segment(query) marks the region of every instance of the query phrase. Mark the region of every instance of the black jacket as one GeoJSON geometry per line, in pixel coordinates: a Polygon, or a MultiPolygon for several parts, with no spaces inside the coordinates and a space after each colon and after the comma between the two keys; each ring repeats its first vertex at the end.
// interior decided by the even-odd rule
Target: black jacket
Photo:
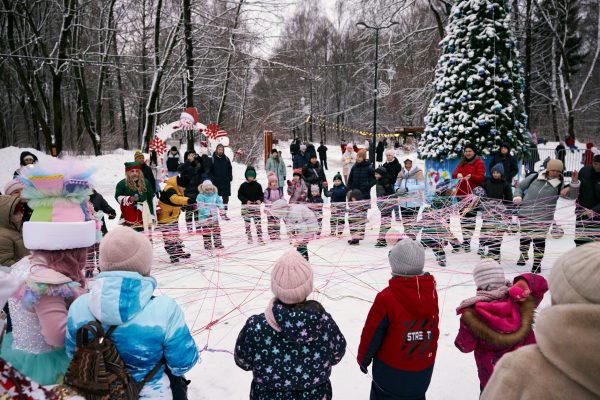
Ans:
{"type": "Polygon", "coordinates": [[[184,194],[186,197],[195,199],[199,192],[198,187],[203,181],[206,176],[201,162],[197,159],[192,162],[188,161],[186,156],[186,162],[180,165],[179,172],[181,176],[187,176],[189,179],[189,183],[184,190],[184,194]]]}
{"type": "Polygon", "coordinates": [[[360,190],[364,199],[370,199],[370,193],[371,187],[375,184],[374,171],[371,165],[368,161],[364,161],[361,163],[356,163],[350,171],[348,179],[348,189],[351,190],[356,189],[360,190]]]}
{"type": "Polygon", "coordinates": [[[600,213],[600,173],[595,172],[592,165],[581,168],[579,172],[580,189],[579,190],[578,204],[597,213],[600,213]]]}
{"type": "Polygon", "coordinates": [[[513,178],[518,174],[518,161],[514,156],[509,153],[506,157],[503,157],[501,153],[497,152],[493,157],[488,167],[489,175],[491,175],[491,171],[494,166],[499,163],[503,164],[504,170],[504,174],[507,182],[512,182],[513,178]]]}
{"type": "Polygon", "coordinates": [[[211,180],[216,187],[217,187],[219,196],[231,196],[231,181],[233,180],[232,165],[228,157],[224,153],[222,156],[218,156],[215,151],[212,158],[211,168],[209,174],[211,180]]]}
{"type": "MultiPolygon", "coordinates": [[[[255,180],[251,182],[246,181],[241,184],[238,191],[238,198],[242,204],[242,208],[249,201],[254,203],[259,200],[262,202],[264,201],[264,193],[261,185],[255,180]]],[[[254,170],[254,168],[249,166],[246,170],[246,172],[249,170],[254,170]]]]}
{"type": "Polygon", "coordinates": [[[310,143],[307,145],[307,149],[306,152],[309,156],[309,160],[310,158],[310,156],[315,156],[317,155],[315,147],[312,143],[310,143]]]}
{"type": "Polygon", "coordinates": [[[512,189],[509,182],[507,182],[503,177],[501,180],[497,180],[487,177],[481,186],[486,192],[486,198],[490,199],[501,200],[505,203],[512,203],[513,197],[512,189]]]}
{"type": "Polygon", "coordinates": [[[310,185],[315,184],[319,185],[320,193],[323,187],[322,184],[326,181],[326,177],[322,168],[321,167],[319,162],[312,164],[310,162],[304,166],[302,170],[303,179],[304,179],[308,186],[309,198],[312,197],[310,189],[310,185]]]}
{"type": "Polygon", "coordinates": [[[174,156],[169,150],[167,157],[166,166],[168,171],[173,172],[179,171],[178,170],[180,163],[180,154],[178,151],[174,156]]]}
{"type": "Polygon", "coordinates": [[[398,173],[402,170],[402,166],[396,157],[392,162],[387,162],[382,165],[383,169],[384,167],[388,173],[388,176],[392,183],[396,181],[398,173]]]}
{"type": "Polygon", "coordinates": [[[327,158],[327,154],[328,148],[324,145],[321,144],[317,149],[318,154],[320,159],[322,160],[326,160],[327,158]]]}
{"type": "MultiPolygon", "coordinates": [[[[112,218],[116,217],[116,212],[107,202],[102,195],[95,190],[93,192],[90,196],[90,202],[95,212],[102,211],[106,215],[112,218]]],[[[102,219],[102,227],[101,229],[104,236],[108,231],[107,230],[106,225],[104,217],[102,219]]]]}
{"type": "Polygon", "coordinates": [[[385,148],[383,141],[381,141],[377,144],[376,151],[376,162],[382,162],[383,160],[383,155],[385,148]]]}

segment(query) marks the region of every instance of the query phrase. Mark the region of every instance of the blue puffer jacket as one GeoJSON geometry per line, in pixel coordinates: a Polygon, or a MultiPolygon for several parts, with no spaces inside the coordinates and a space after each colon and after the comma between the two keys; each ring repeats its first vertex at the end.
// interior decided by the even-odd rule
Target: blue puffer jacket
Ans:
{"type": "MultiPolygon", "coordinates": [[[[161,296],[151,298],[157,283],[153,277],[144,277],[136,272],[112,271],[99,274],[89,293],[81,296],[69,307],[65,344],[66,352],[71,358],[75,350],[75,339],[78,328],[90,321],[98,319],[106,330],[112,325],[117,326],[111,337],[121,357],[134,378],[139,381],[155,366],[164,355],[167,364],[174,375],[181,376],[190,370],[198,360],[199,352],[185,322],[184,314],[172,298],[161,296]]],[[[162,367],[152,380],[145,385],[140,395],[140,399],[172,399],[169,380],[162,367]]]]}
{"type": "Polygon", "coordinates": [[[281,332],[277,332],[266,321],[265,314],[255,315],[248,319],[237,340],[235,350],[235,362],[241,369],[253,371],[250,399],[258,400],[296,400],[300,399],[321,400],[332,398],[332,391],[329,379],[332,366],[338,363],[345,353],[346,341],[333,319],[318,302],[310,301],[297,305],[289,306],[276,301],[272,308],[274,319],[281,328],[281,332]]]}
{"type": "Polygon", "coordinates": [[[223,203],[221,198],[216,192],[210,193],[200,192],[196,198],[198,211],[198,219],[200,223],[218,221],[219,211],[218,209],[223,209],[223,203]]]}

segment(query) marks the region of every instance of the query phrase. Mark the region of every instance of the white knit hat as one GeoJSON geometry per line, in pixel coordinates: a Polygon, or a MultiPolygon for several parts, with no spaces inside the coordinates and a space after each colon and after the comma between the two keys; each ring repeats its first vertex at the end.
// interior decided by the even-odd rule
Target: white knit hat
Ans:
{"type": "Polygon", "coordinates": [[[313,273],[312,268],[308,262],[294,249],[290,249],[279,258],[273,267],[271,274],[271,290],[277,299],[286,304],[296,304],[304,301],[313,290],[313,273]]]}
{"type": "Polygon", "coordinates": [[[123,226],[117,226],[108,232],[101,241],[99,251],[100,255],[99,260],[99,266],[101,271],[126,271],[137,272],[144,276],[150,275],[152,265],[153,251],[152,246],[148,238],[141,233],[137,232],[131,228],[123,226]]]}
{"type": "Polygon", "coordinates": [[[565,253],[557,260],[552,269],[549,276],[549,286],[552,299],[555,304],[600,304],[600,242],[593,242],[573,249],[565,253]]]}
{"type": "Polygon", "coordinates": [[[473,270],[473,278],[478,289],[485,290],[493,290],[503,286],[506,282],[504,271],[500,264],[492,259],[487,258],[480,261],[473,270]]]}
{"type": "Polygon", "coordinates": [[[391,267],[393,276],[413,276],[422,275],[425,261],[425,251],[421,243],[414,240],[408,237],[406,237],[398,242],[390,251],[388,255],[388,259],[391,267]]]}

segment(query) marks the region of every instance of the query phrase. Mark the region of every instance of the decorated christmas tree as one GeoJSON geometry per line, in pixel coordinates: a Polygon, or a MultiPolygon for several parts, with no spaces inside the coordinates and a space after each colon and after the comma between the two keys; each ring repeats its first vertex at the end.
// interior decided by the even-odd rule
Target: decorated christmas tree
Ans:
{"type": "Polygon", "coordinates": [[[517,46],[511,31],[509,16],[510,6],[505,0],[457,0],[453,7],[447,28],[447,36],[441,41],[442,53],[437,66],[434,83],[435,95],[431,101],[425,121],[426,127],[419,146],[420,158],[441,161],[460,157],[464,144],[470,142],[476,144],[480,153],[484,157],[498,150],[502,142],[509,143],[517,157],[521,158],[529,146],[529,137],[525,126],[527,117],[522,108],[522,94],[524,83],[518,58],[517,46]]]}

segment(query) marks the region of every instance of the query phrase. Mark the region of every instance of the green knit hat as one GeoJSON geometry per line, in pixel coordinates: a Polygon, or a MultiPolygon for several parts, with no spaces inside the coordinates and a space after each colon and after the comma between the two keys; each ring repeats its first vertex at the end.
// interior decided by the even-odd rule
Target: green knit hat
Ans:
{"type": "Polygon", "coordinates": [[[141,165],[137,162],[126,162],[124,163],[125,167],[126,172],[127,171],[135,169],[141,169],[141,165]]]}
{"type": "Polygon", "coordinates": [[[337,172],[335,176],[334,174],[333,180],[336,181],[334,180],[338,180],[342,181],[342,177],[340,173],[341,172],[337,172]]]}

